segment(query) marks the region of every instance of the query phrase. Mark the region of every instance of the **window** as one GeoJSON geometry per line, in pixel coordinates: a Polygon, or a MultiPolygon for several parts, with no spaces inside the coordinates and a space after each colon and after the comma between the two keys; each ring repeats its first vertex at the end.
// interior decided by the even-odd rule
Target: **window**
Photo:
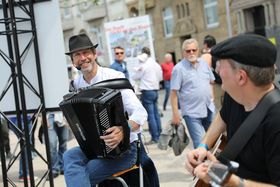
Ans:
{"type": "Polygon", "coordinates": [[[185,11],[185,7],[184,4],[181,4],[182,16],[183,17],[187,16],[186,15],[185,11]]]}
{"type": "Polygon", "coordinates": [[[89,8],[90,7],[90,3],[86,1],[81,1],[79,4],[80,11],[81,10],[85,10],[89,8]]]}
{"type": "Polygon", "coordinates": [[[63,6],[63,18],[67,18],[65,19],[70,18],[71,18],[72,14],[72,10],[69,2],[68,1],[64,1],[63,6]]]}
{"type": "Polygon", "coordinates": [[[103,46],[102,33],[100,27],[94,27],[94,26],[90,28],[90,32],[91,32],[93,37],[97,39],[98,47],[100,50],[103,50],[103,46]]]}
{"type": "Polygon", "coordinates": [[[181,17],[180,10],[180,6],[178,5],[176,5],[177,15],[178,19],[182,18],[181,17]]]}
{"type": "Polygon", "coordinates": [[[164,31],[166,37],[170,37],[172,36],[173,26],[174,21],[173,20],[173,16],[171,7],[166,7],[168,8],[164,8],[163,11],[162,15],[163,15],[164,31]]]}
{"type": "Polygon", "coordinates": [[[218,20],[217,4],[217,0],[204,0],[204,4],[205,18],[207,27],[213,27],[218,26],[219,23],[218,20]]]}
{"type": "Polygon", "coordinates": [[[187,16],[190,16],[189,5],[188,3],[185,3],[186,13],[187,16]]]}
{"type": "Polygon", "coordinates": [[[137,9],[134,7],[133,6],[130,10],[130,17],[135,17],[139,15],[137,14],[139,14],[137,9]]]}
{"type": "Polygon", "coordinates": [[[190,16],[189,8],[189,4],[187,3],[181,3],[183,4],[176,5],[176,10],[178,19],[180,19],[184,17],[190,16]]]}

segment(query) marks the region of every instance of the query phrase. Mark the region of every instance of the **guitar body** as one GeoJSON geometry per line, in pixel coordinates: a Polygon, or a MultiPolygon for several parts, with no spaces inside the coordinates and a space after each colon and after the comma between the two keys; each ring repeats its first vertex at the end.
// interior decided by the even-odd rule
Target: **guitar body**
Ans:
{"type": "Polygon", "coordinates": [[[194,185],[191,187],[211,187],[211,185],[204,182],[203,180],[196,178],[194,182],[194,185]]]}
{"type": "MultiPolygon", "coordinates": [[[[224,148],[226,144],[226,136],[222,134],[221,134],[217,140],[214,146],[213,147],[211,152],[216,156],[218,156],[224,148]]],[[[211,187],[211,185],[206,183],[202,180],[196,177],[194,180],[192,187],[211,187]]]]}

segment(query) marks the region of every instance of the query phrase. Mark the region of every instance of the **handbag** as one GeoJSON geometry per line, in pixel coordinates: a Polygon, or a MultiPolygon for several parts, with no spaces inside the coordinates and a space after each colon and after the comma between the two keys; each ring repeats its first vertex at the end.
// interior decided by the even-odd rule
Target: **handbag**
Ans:
{"type": "Polygon", "coordinates": [[[185,131],[185,128],[183,124],[181,122],[178,126],[176,125],[172,125],[174,128],[173,134],[171,140],[169,142],[169,146],[172,147],[175,156],[181,155],[180,154],[184,151],[185,147],[189,144],[189,139],[185,131]]]}

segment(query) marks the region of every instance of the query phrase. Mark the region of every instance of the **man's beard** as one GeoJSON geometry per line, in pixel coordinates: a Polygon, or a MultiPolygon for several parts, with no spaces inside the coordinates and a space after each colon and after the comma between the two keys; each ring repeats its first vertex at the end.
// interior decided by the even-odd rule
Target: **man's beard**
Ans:
{"type": "Polygon", "coordinates": [[[81,68],[82,73],[88,73],[92,71],[93,69],[93,62],[89,61],[91,62],[85,62],[89,65],[85,68],[81,68]]]}
{"type": "Polygon", "coordinates": [[[196,62],[198,58],[195,56],[193,56],[187,59],[187,60],[191,62],[196,62]]]}

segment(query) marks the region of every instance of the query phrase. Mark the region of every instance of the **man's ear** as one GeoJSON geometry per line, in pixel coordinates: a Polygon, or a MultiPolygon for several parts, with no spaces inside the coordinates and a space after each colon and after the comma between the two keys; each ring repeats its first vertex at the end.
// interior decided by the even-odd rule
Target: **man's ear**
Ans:
{"type": "Polygon", "coordinates": [[[240,86],[244,85],[247,81],[248,80],[248,76],[247,72],[241,69],[238,71],[238,83],[240,86]]]}

